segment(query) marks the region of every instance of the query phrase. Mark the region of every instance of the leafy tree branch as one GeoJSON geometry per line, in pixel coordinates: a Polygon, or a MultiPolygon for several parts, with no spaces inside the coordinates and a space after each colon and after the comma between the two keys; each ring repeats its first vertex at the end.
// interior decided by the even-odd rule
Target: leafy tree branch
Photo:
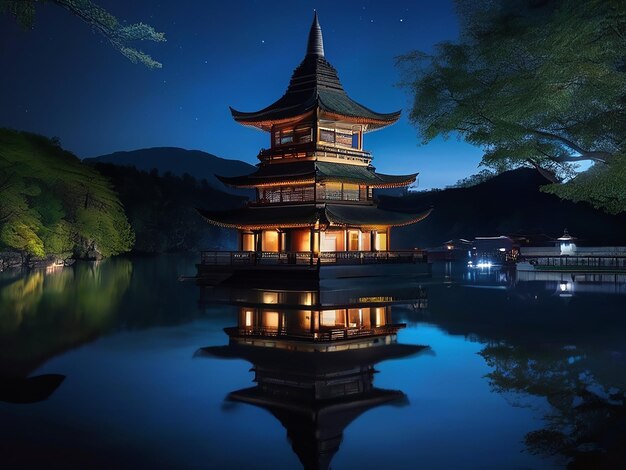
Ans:
{"type": "Polygon", "coordinates": [[[161,68],[162,64],[156,61],[149,55],[129,45],[135,41],[148,41],[161,42],[166,41],[164,33],[156,31],[152,26],[142,23],[127,25],[122,25],[117,18],[103,8],[89,0],[0,0],[0,13],[6,12],[15,17],[19,25],[25,29],[33,28],[36,6],[45,3],[51,3],[65,9],[82,20],[107,39],[110,44],[133,63],[140,63],[150,68],[161,68]]]}

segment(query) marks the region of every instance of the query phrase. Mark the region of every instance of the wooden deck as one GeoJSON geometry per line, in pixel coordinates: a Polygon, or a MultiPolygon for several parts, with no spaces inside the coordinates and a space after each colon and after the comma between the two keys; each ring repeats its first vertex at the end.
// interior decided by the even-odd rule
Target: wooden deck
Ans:
{"type": "Polygon", "coordinates": [[[269,252],[263,251],[259,252],[249,251],[202,251],[200,264],[206,266],[298,266],[341,265],[389,264],[426,262],[426,255],[423,251],[413,250],[409,251],[357,251],[323,252],[316,254],[312,252],[269,252]]]}
{"type": "Polygon", "coordinates": [[[230,283],[243,283],[247,284],[261,280],[287,281],[300,284],[318,284],[323,279],[327,280],[378,277],[401,277],[405,279],[423,275],[429,275],[431,271],[424,252],[418,251],[377,251],[324,252],[316,254],[309,252],[263,252],[241,251],[202,251],[198,268],[197,283],[205,285],[216,285],[226,281],[230,283]]]}

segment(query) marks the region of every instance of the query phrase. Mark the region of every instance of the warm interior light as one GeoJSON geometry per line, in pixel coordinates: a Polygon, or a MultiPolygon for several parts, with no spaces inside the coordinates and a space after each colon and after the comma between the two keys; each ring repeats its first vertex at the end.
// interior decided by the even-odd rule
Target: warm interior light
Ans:
{"type": "Polygon", "coordinates": [[[263,303],[266,304],[277,304],[278,302],[278,292],[264,292],[263,295],[263,303]]]}
{"type": "Polygon", "coordinates": [[[320,321],[321,325],[324,326],[335,326],[336,324],[336,311],[334,310],[326,310],[321,312],[320,321]]]}

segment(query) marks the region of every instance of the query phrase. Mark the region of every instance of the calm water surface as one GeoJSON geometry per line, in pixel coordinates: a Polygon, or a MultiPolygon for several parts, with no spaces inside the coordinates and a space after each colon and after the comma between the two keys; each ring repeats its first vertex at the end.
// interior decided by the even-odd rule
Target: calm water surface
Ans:
{"type": "Polygon", "coordinates": [[[352,374],[367,392],[308,403],[306,410],[286,404],[285,388],[306,379],[294,376],[294,363],[299,357],[275,350],[250,356],[230,347],[224,328],[237,326],[246,301],[273,289],[201,289],[192,282],[179,282],[179,275],[194,275],[194,257],[166,256],[155,258],[110,260],[96,264],[80,264],[54,272],[0,273],[0,467],[95,468],[326,468],[343,468],[510,469],[595,468],[623,468],[626,439],[625,391],[626,387],[626,285],[620,277],[562,277],[542,280],[521,278],[503,272],[475,273],[436,271],[432,278],[389,286],[364,283],[320,297],[324,305],[388,301],[413,292],[416,299],[389,307],[393,322],[408,325],[397,334],[401,352],[392,345],[356,352],[340,364],[324,365],[352,374]],[[256,383],[269,378],[277,385],[264,388],[256,383]],[[409,350],[408,345],[422,345],[428,348],[409,350]]]}

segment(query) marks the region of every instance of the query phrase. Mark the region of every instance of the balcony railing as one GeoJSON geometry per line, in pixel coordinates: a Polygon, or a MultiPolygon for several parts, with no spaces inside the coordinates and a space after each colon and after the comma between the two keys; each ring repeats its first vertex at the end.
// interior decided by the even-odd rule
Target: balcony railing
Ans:
{"type": "Polygon", "coordinates": [[[266,162],[277,161],[288,159],[303,159],[316,157],[331,158],[343,161],[359,162],[369,164],[372,159],[372,154],[366,151],[328,145],[321,143],[310,142],[312,143],[299,144],[280,146],[268,149],[262,149],[258,156],[259,159],[266,162]]]}
{"type": "Polygon", "coordinates": [[[553,268],[584,268],[591,269],[596,268],[599,270],[626,270],[626,256],[611,255],[603,256],[586,256],[582,255],[560,256],[531,256],[525,255],[522,259],[538,267],[553,268]]]}
{"type": "Polygon", "coordinates": [[[201,251],[201,265],[240,266],[251,266],[264,265],[273,266],[288,265],[297,266],[340,265],[392,264],[426,262],[426,254],[421,251],[414,250],[410,251],[348,251],[315,253],[311,252],[272,252],[262,251],[258,252],[250,251],[201,251]]]}
{"type": "Polygon", "coordinates": [[[404,328],[407,324],[390,324],[381,326],[362,328],[321,328],[317,331],[301,330],[296,331],[269,327],[238,327],[226,328],[225,330],[229,336],[235,335],[242,337],[279,338],[310,341],[338,341],[362,337],[385,335],[397,333],[400,329],[404,328]]]}

